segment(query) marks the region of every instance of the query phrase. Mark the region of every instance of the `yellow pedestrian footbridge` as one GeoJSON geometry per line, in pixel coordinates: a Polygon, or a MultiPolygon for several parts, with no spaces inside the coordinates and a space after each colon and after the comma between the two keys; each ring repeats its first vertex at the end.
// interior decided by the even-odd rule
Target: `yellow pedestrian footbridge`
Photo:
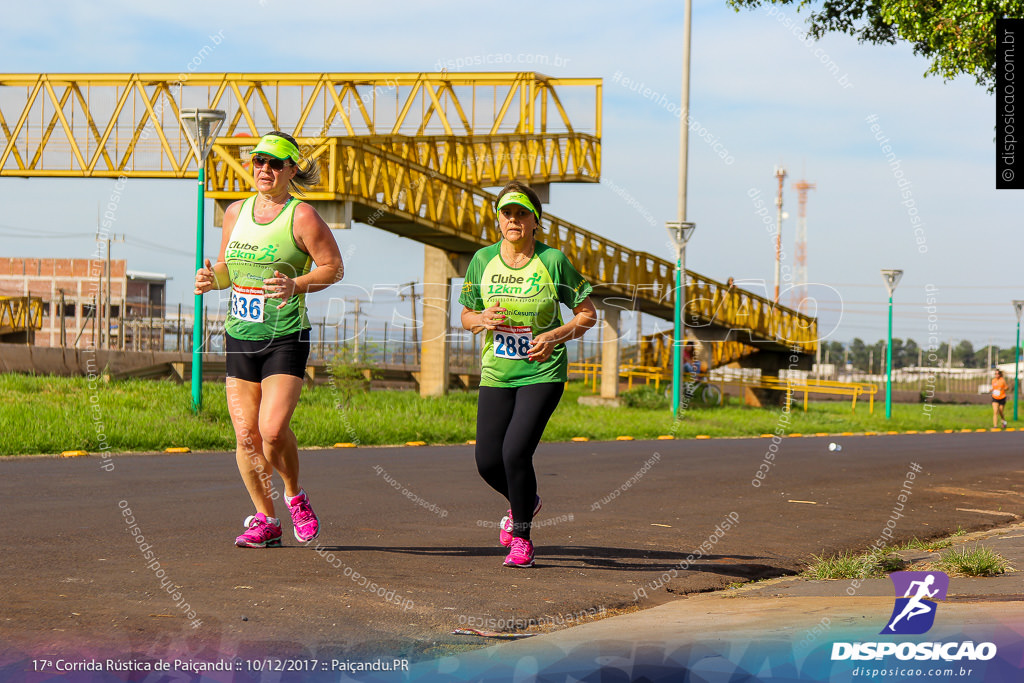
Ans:
{"type": "MultiPolygon", "coordinates": [[[[545,191],[551,182],[599,182],[601,172],[602,80],[594,78],[552,78],[536,72],[498,73],[124,74],[0,74],[0,177],[196,178],[197,168],[178,116],[182,108],[222,109],[227,116],[206,164],[207,195],[223,206],[252,192],[249,153],[261,134],[276,129],[292,134],[305,155],[320,165],[322,184],[305,195],[334,226],[345,226],[357,221],[421,242],[458,258],[500,239],[494,212],[495,195],[487,189],[517,178],[545,191]]],[[[604,238],[597,232],[545,213],[541,241],[562,250],[595,287],[594,295],[606,309],[637,310],[672,321],[675,290],[673,262],[604,238]]],[[[749,292],[687,270],[685,319],[696,335],[738,345],[731,353],[746,355],[759,350],[813,354],[818,340],[816,319],[749,292]]]]}
{"type": "Polygon", "coordinates": [[[42,327],[43,307],[42,298],[26,296],[20,297],[0,296],[0,341],[22,341],[29,338],[42,327]]]}

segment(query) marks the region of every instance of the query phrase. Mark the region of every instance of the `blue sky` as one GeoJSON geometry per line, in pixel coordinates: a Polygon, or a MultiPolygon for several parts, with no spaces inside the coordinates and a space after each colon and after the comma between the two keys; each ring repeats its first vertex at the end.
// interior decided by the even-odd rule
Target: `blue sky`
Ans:
{"type": "MultiPolygon", "coordinates": [[[[895,335],[928,344],[926,287],[936,290],[936,339],[1012,346],[1015,324],[1011,300],[1023,297],[1011,257],[1020,248],[1016,194],[994,189],[994,99],[968,79],[947,82],[923,75],[928,65],[906,46],[878,47],[836,35],[810,45],[802,40],[804,19],[790,7],[735,12],[720,2],[694,2],[690,114],[718,147],[690,136],[688,218],[699,225],[687,251],[687,267],[715,279],[773,283],[774,242],[750,197],[757,193],[772,206],[775,164],[788,168],[784,249],[792,266],[797,207],[792,181],[802,178],[817,184],[808,201],[808,270],[810,281],[836,290],[835,300],[822,303],[822,326],[841,342],[858,336],[872,342],[885,336],[887,298],[879,269],[902,268],[906,274],[896,293],[895,335]],[[889,161],[875,135],[887,138],[889,161]]],[[[285,72],[433,71],[440,60],[468,60],[494,54],[544,56],[551,76],[604,78],[603,185],[555,185],[547,211],[636,249],[672,258],[663,224],[676,215],[679,122],[672,109],[624,85],[626,78],[680,102],[682,3],[573,2],[552,4],[541,14],[522,9],[491,10],[471,2],[302,3],[266,1],[212,3],[55,2],[21,5],[16,18],[0,26],[7,72],[179,72],[217,33],[224,38],[201,65],[204,72],[285,72]]],[[[7,179],[0,186],[4,256],[90,256],[95,248],[96,205],[111,195],[112,181],[7,179]]],[[[115,258],[128,258],[130,268],[169,274],[169,302],[185,301],[192,271],[193,187],[189,182],[139,180],[125,193],[116,231],[128,233],[128,241],[112,247],[115,258]]],[[[336,234],[347,259],[348,292],[423,279],[420,245],[364,226],[336,234]]],[[[388,320],[395,297],[379,296],[376,320],[388,320]]],[[[216,249],[219,230],[207,230],[208,254],[216,249]]],[[[512,64],[497,70],[531,70],[529,64],[512,64]]]]}

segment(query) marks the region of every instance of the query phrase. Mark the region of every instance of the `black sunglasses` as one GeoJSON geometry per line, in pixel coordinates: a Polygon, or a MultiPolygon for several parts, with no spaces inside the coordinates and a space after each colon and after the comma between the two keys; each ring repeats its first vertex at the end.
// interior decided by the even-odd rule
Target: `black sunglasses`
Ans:
{"type": "Polygon", "coordinates": [[[270,168],[276,171],[282,170],[285,166],[285,160],[259,155],[252,156],[252,162],[255,167],[261,167],[265,164],[269,165],[270,168]]]}

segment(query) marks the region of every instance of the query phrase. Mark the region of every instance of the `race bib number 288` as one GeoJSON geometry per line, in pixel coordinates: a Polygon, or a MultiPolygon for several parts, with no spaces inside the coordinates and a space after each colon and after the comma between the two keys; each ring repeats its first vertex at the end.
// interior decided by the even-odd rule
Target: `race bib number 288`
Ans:
{"type": "Polygon", "coordinates": [[[494,357],[513,360],[527,360],[529,348],[532,342],[532,332],[530,326],[516,326],[498,325],[494,331],[493,336],[493,353],[494,357]]]}
{"type": "Polygon", "coordinates": [[[259,288],[236,287],[232,289],[230,313],[233,317],[250,322],[263,322],[263,316],[265,300],[263,290],[259,288]]]}

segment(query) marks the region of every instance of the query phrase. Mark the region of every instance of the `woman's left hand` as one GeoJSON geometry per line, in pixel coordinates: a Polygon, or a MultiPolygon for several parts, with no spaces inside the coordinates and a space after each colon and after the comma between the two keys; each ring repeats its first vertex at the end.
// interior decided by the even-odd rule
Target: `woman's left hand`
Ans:
{"type": "Polygon", "coordinates": [[[279,309],[285,306],[288,300],[295,292],[296,288],[296,284],[294,280],[275,270],[273,278],[268,278],[264,280],[264,290],[268,299],[280,299],[283,301],[276,307],[279,309]]]}
{"type": "Polygon", "coordinates": [[[555,335],[550,332],[545,332],[534,337],[527,353],[528,360],[532,361],[543,362],[550,358],[559,342],[555,339],[555,335]]]}

